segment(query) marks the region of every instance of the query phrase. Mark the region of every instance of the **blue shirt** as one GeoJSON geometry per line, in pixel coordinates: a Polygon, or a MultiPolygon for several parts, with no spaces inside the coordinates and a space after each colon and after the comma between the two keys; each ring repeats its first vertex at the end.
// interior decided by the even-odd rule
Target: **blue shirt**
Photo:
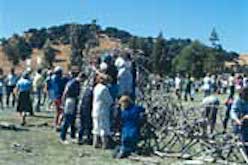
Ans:
{"type": "Polygon", "coordinates": [[[15,86],[18,80],[18,77],[14,74],[9,74],[7,77],[7,86],[15,86]]]}
{"type": "Polygon", "coordinates": [[[230,115],[233,120],[239,119],[246,115],[248,115],[248,102],[242,99],[238,98],[239,99],[235,100],[231,108],[230,115]]]}
{"type": "Polygon", "coordinates": [[[77,78],[75,78],[71,80],[66,84],[67,93],[66,96],[71,98],[75,98],[79,97],[80,93],[80,82],[75,79],[77,78]]]}
{"type": "Polygon", "coordinates": [[[140,113],[144,112],[144,110],[143,108],[138,106],[133,105],[122,111],[121,115],[122,127],[122,141],[130,140],[134,141],[138,141],[139,137],[139,132],[141,117],[140,113]]]}
{"type": "Polygon", "coordinates": [[[27,79],[21,78],[17,83],[16,88],[17,86],[17,89],[21,92],[25,92],[31,90],[32,84],[32,82],[31,81],[27,79]]]}
{"type": "Polygon", "coordinates": [[[67,81],[67,79],[62,77],[63,76],[57,75],[56,74],[52,76],[51,81],[51,87],[53,91],[52,94],[53,94],[52,99],[57,99],[61,98],[65,87],[65,85],[67,81]]]}

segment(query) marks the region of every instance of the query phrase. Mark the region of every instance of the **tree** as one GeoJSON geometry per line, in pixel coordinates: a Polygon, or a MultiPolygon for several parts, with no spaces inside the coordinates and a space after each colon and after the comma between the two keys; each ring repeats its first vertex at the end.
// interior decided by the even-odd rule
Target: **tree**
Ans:
{"type": "Polygon", "coordinates": [[[165,52],[165,38],[164,40],[163,35],[161,31],[158,36],[155,41],[155,42],[153,46],[153,50],[152,57],[151,57],[153,69],[152,69],[154,73],[161,74],[161,67],[163,68],[160,64],[161,58],[165,52]]]}
{"type": "Polygon", "coordinates": [[[174,58],[172,62],[174,72],[184,72],[195,76],[198,77],[202,76],[204,72],[203,68],[205,53],[205,46],[200,43],[201,42],[195,41],[189,45],[182,49],[182,50],[179,55],[174,58]]]}
{"type": "Polygon", "coordinates": [[[138,37],[134,36],[130,38],[128,42],[129,49],[130,48],[134,50],[137,50],[138,48],[138,37]]]}
{"type": "Polygon", "coordinates": [[[32,52],[32,48],[31,47],[28,43],[24,38],[19,36],[16,33],[12,38],[8,40],[4,40],[2,43],[3,49],[3,51],[7,56],[10,61],[12,61],[13,64],[16,65],[19,63],[19,60],[23,60],[23,61],[31,56],[32,52]]]}
{"type": "Polygon", "coordinates": [[[221,49],[221,46],[219,36],[215,28],[213,28],[212,33],[211,31],[210,38],[209,39],[212,45],[215,49],[221,49]]]}
{"type": "Polygon", "coordinates": [[[45,43],[43,48],[44,52],[44,62],[43,64],[47,67],[52,67],[53,65],[53,61],[54,63],[56,56],[56,52],[57,54],[58,50],[51,47],[51,42],[48,38],[46,42],[47,43],[45,43]]]}

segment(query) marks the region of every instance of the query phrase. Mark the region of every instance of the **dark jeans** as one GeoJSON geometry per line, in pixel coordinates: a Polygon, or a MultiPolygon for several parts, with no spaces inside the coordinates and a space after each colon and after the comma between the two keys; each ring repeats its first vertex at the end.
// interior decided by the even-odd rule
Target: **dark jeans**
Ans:
{"type": "Polygon", "coordinates": [[[3,109],[4,108],[3,101],[3,94],[0,94],[0,100],[1,108],[3,109]]]}
{"type": "Polygon", "coordinates": [[[235,93],[235,86],[233,85],[234,86],[230,86],[230,93],[229,97],[233,97],[235,93]]]}
{"type": "Polygon", "coordinates": [[[188,96],[189,96],[191,101],[195,100],[194,99],[191,93],[191,89],[188,89],[185,91],[184,98],[186,102],[188,100],[188,96]]]}
{"type": "Polygon", "coordinates": [[[71,138],[75,138],[76,129],[75,126],[76,114],[64,114],[64,121],[62,125],[60,137],[62,140],[66,140],[67,129],[71,126],[71,138]]]}
{"type": "Polygon", "coordinates": [[[88,142],[92,140],[92,121],[90,113],[89,115],[81,115],[80,118],[80,124],[79,133],[78,140],[81,141],[83,140],[83,135],[86,135],[87,137],[88,142]]]}
{"type": "Polygon", "coordinates": [[[226,110],[225,117],[223,123],[224,130],[228,129],[227,128],[227,126],[230,116],[231,105],[228,105],[226,110]]]}
{"type": "Polygon", "coordinates": [[[9,103],[10,95],[12,95],[12,106],[14,107],[15,106],[16,98],[14,92],[14,90],[15,86],[6,86],[6,105],[9,106],[9,103]]]}
{"type": "Polygon", "coordinates": [[[206,119],[207,117],[210,125],[210,133],[214,133],[213,132],[215,128],[217,115],[218,109],[217,107],[206,107],[206,119]]]}

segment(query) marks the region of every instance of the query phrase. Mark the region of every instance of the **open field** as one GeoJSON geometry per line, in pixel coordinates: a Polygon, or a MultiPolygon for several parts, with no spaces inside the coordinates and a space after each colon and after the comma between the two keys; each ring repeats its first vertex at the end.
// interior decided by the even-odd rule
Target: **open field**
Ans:
{"type": "MultiPolygon", "coordinates": [[[[148,165],[157,164],[162,165],[173,164],[177,165],[182,164],[188,164],[187,161],[180,160],[174,159],[161,159],[157,157],[142,157],[143,161],[136,161],[128,159],[120,160],[112,159],[112,151],[110,150],[105,151],[100,149],[94,149],[90,146],[86,145],[80,146],[76,144],[65,145],[61,145],[58,141],[58,133],[55,132],[51,126],[53,113],[52,112],[44,111],[40,113],[36,113],[36,117],[28,117],[28,125],[24,127],[19,126],[20,121],[16,113],[14,113],[14,110],[10,108],[11,109],[0,110],[0,123],[11,123],[15,124],[18,128],[23,129],[18,131],[12,130],[4,130],[0,128],[0,164],[11,165],[55,165],[59,164],[62,165],[66,164],[68,165],[72,164],[77,165],[81,164],[94,165],[137,165],[148,165]]],[[[184,103],[185,105],[190,106],[194,106],[200,103],[201,96],[198,96],[198,99],[193,103],[184,103]]],[[[197,164],[202,163],[198,162],[194,162],[197,164]]]]}

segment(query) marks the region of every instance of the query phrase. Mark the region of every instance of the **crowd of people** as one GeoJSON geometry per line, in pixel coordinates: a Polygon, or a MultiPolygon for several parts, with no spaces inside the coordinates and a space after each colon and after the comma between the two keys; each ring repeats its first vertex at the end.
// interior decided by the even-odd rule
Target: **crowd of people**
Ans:
{"type": "MultiPolygon", "coordinates": [[[[144,108],[136,105],[136,86],[137,72],[135,63],[132,58],[129,52],[123,55],[104,54],[91,63],[91,75],[81,72],[79,68],[72,68],[66,73],[64,69],[59,66],[46,70],[41,68],[33,70],[29,68],[23,71],[20,75],[16,74],[14,68],[11,69],[9,74],[5,76],[2,69],[0,69],[0,102],[2,110],[11,106],[16,108],[21,118],[21,124],[24,125],[27,123],[26,119],[27,115],[35,115],[36,112],[40,112],[47,108],[54,111],[54,120],[53,125],[55,130],[59,132],[59,142],[63,144],[70,144],[67,135],[69,128],[71,142],[81,144],[90,144],[94,146],[92,147],[105,149],[114,147],[116,135],[120,134],[120,145],[115,149],[114,158],[121,158],[126,157],[136,150],[139,139],[140,128],[144,119],[144,108]],[[46,108],[43,106],[48,105],[46,108]],[[10,103],[10,97],[12,102],[10,103]]],[[[234,132],[239,134],[242,140],[248,142],[248,132],[247,128],[248,112],[248,76],[240,74],[238,75],[232,74],[219,76],[207,74],[201,79],[196,80],[189,75],[184,76],[177,74],[170,83],[178,100],[190,101],[195,101],[195,94],[200,91],[204,92],[204,97],[202,103],[206,109],[205,117],[209,120],[209,133],[213,134],[215,130],[216,120],[220,103],[219,94],[226,94],[228,96],[225,103],[226,107],[226,113],[223,122],[223,132],[226,132],[230,117],[235,122],[234,127],[234,132]],[[235,93],[239,93],[239,97],[235,98],[235,93]]]]}
{"type": "MultiPolygon", "coordinates": [[[[99,57],[96,61],[92,63],[91,70],[92,68],[91,76],[79,71],[81,70],[77,67],[72,67],[67,74],[63,68],[59,66],[52,69],[44,70],[40,69],[32,70],[29,68],[25,70],[18,76],[13,67],[7,76],[0,72],[2,76],[0,81],[1,89],[0,95],[6,94],[6,107],[9,107],[10,98],[12,97],[12,107],[16,107],[17,111],[20,115],[21,119],[21,125],[27,125],[27,116],[34,115],[38,112],[44,111],[46,102],[48,110],[54,109],[54,121],[53,126],[60,136],[59,141],[62,144],[68,144],[71,142],[81,144],[91,144],[96,148],[101,148],[105,149],[114,147],[115,142],[114,137],[119,134],[120,143],[114,153],[114,157],[119,158],[126,157],[136,150],[136,146],[139,139],[139,131],[144,115],[144,108],[140,107],[135,104],[135,82],[136,76],[135,65],[129,53],[120,56],[105,54],[99,57]],[[70,129],[70,142],[67,137],[68,129],[70,129]]],[[[1,96],[1,103],[3,109],[4,105],[1,96]]]]}

